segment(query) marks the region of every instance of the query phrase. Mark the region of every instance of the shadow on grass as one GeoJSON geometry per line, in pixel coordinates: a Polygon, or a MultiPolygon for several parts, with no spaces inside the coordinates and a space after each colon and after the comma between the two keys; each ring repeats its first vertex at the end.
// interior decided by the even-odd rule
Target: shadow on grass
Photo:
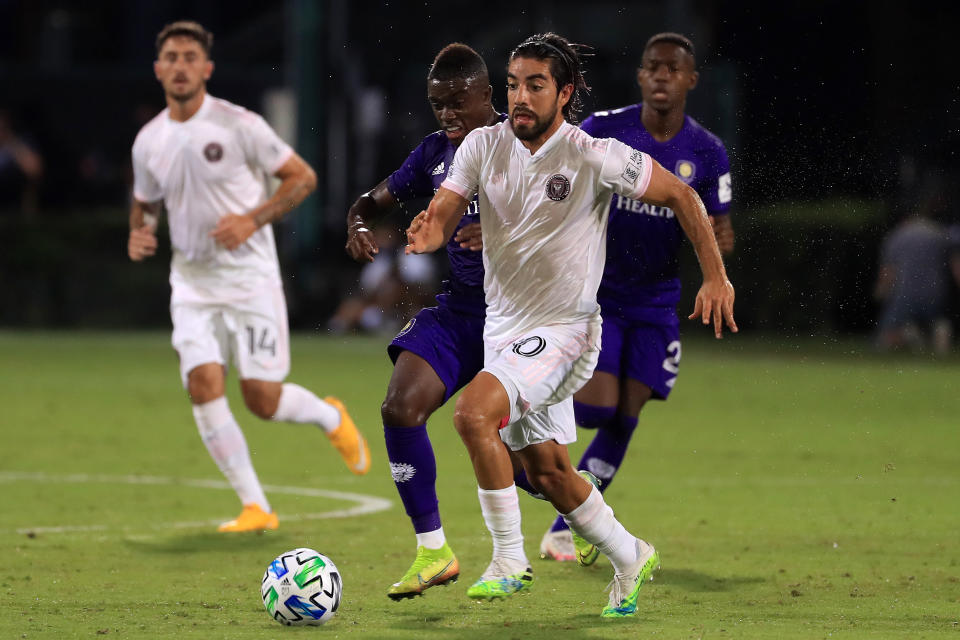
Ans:
{"type": "Polygon", "coordinates": [[[218,532],[195,532],[176,535],[169,535],[150,537],[125,538],[122,543],[129,548],[143,553],[156,554],[212,553],[227,554],[251,550],[261,550],[267,547],[292,545],[291,548],[296,547],[291,537],[277,532],[226,535],[218,532]]]}
{"type": "Polygon", "coordinates": [[[689,569],[671,569],[662,571],[656,574],[655,583],[662,586],[674,586],[694,592],[724,592],[735,591],[742,586],[765,582],[765,578],[755,577],[729,577],[721,578],[689,569]]]}

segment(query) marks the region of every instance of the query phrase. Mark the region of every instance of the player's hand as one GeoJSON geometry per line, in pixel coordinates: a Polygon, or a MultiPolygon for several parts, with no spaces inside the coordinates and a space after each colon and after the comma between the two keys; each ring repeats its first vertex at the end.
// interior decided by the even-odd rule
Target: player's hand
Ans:
{"type": "Polygon", "coordinates": [[[458,242],[461,248],[469,249],[472,251],[478,251],[482,250],[482,232],[480,223],[471,223],[460,228],[457,232],[454,239],[458,242]]]}
{"type": "Polygon", "coordinates": [[[428,211],[424,210],[414,217],[406,232],[408,243],[405,248],[405,254],[431,252],[443,245],[443,231],[428,211]]]}
{"type": "Polygon", "coordinates": [[[731,220],[729,215],[724,215],[720,216],[709,216],[720,251],[722,255],[728,255],[732,253],[734,248],[735,238],[731,220]]]}
{"type": "Polygon", "coordinates": [[[735,293],[732,283],[728,279],[705,281],[697,294],[694,310],[689,319],[701,318],[705,326],[713,322],[715,335],[718,339],[722,338],[723,323],[725,322],[732,332],[738,332],[733,313],[735,293]]]}
{"type": "Polygon", "coordinates": [[[137,229],[131,229],[128,240],[128,255],[132,261],[138,262],[143,260],[148,257],[153,256],[156,252],[158,244],[155,232],[155,227],[150,225],[146,225],[137,229]]]}
{"type": "Polygon", "coordinates": [[[250,217],[246,215],[226,214],[219,220],[217,225],[209,234],[217,243],[230,250],[234,250],[247,241],[258,229],[256,222],[250,217]]]}
{"type": "Polygon", "coordinates": [[[366,227],[361,225],[357,225],[351,227],[348,231],[348,238],[345,248],[349,256],[356,261],[361,262],[372,262],[375,256],[380,252],[372,231],[366,227]]]}

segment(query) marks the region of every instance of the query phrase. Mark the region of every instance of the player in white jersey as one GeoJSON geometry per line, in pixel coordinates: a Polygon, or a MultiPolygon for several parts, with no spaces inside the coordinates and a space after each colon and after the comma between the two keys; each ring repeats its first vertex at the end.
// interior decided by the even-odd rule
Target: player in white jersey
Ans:
{"type": "Polygon", "coordinates": [[[300,203],[316,187],[316,177],[311,167],[284,142],[259,115],[207,94],[206,83],[214,68],[209,56],[213,36],[196,22],[184,21],[169,24],[158,34],[155,73],[165,92],[167,108],[141,129],[133,145],[134,186],[127,254],[135,262],[156,254],[156,218],[162,207],[167,209],[173,255],[171,269],[173,345],[179,356],[182,381],[189,394],[197,427],[209,452],[237,493],[244,507],[239,517],[220,526],[221,531],[275,530],[279,524],[252,466],[247,444],[224,396],[226,366],[232,361],[239,374],[242,394],[248,408],[261,419],[319,425],[355,474],[365,474],[370,467],[369,448],[340,401],[331,397],[322,400],[305,388],[285,381],[290,363],[286,308],[271,224],[300,203]],[[271,175],[281,179],[277,191],[268,199],[264,180],[271,175]]]}
{"type": "Polygon", "coordinates": [[[511,453],[522,463],[529,479],[553,504],[575,533],[599,547],[616,570],[609,600],[602,617],[634,616],[639,588],[660,564],[655,548],[630,534],[616,519],[598,490],[574,471],[565,445],[576,438],[571,395],[587,381],[595,364],[600,342],[600,324],[596,293],[603,270],[608,202],[613,193],[673,209],[698,254],[704,277],[691,318],[700,317],[720,338],[724,321],[735,332],[733,313],[734,289],[727,278],[710,222],[696,192],[641,152],[612,139],[595,139],[566,121],[576,113],[584,83],[576,48],[556,34],[540,34],[527,39],[511,53],[507,77],[509,121],[470,132],[458,150],[447,178],[428,207],[408,229],[408,252],[434,251],[447,241],[473,193],[479,193],[487,303],[485,367],[462,392],[455,410],[455,424],[473,461],[484,518],[494,542],[494,560],[467,594],[476,598],[503,597],[529,587],[533,578],[524,550],[511,453]]]}

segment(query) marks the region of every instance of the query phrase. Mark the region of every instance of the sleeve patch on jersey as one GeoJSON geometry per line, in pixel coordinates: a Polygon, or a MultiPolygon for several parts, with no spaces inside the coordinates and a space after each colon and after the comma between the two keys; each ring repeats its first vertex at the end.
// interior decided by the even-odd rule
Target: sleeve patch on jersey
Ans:
{"type": "Polygon", "coordinates": [[[631,184],[635,184],[637,179],[640,174],[641,168],[631,162],[626,165],[623,172],[622,176],[624,180],[631,184]]]}
{"type": "Polygon", "coordinates": [[[731,174],[729,172],[720,176],[718,180],[718,201],[722,204],[728,203],[731,201],[732,197],[731,174]]]}

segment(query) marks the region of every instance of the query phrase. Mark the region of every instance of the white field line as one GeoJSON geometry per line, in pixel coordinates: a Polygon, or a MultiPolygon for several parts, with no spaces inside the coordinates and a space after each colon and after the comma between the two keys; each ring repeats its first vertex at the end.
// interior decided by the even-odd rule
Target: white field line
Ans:
{"type": "MultiPolygon", "coordinates": [[[[194,487],[208,489],[232,490],[231,486],[224,480],[197,479],[131,475],[83,474],[52,475],[40,472],[0,472],[0,483],[22,482],[52,484],[115,484],[194,487]]],[[[325,498],[357,503],[352,507],[316,513],[284,514],[282,519],[287,522],[348,517],[382,511],[391,508],[391,500],[369,495],[306,487],[263,485],[264,492],[318,498],[325,498]]],[[[65,525],[48,527],[23,527],[15,530],[17,534],[38,533],[48,534],[110,531],[111,527],[104,525],[65,525]]],[[[227,518],[216,520],[188,521],[153,524],[144,523],[135,527],[125,526],[119,529],[126,531],[145,528],[165,529],[199,528],[218,524],[227,518]]]]}

